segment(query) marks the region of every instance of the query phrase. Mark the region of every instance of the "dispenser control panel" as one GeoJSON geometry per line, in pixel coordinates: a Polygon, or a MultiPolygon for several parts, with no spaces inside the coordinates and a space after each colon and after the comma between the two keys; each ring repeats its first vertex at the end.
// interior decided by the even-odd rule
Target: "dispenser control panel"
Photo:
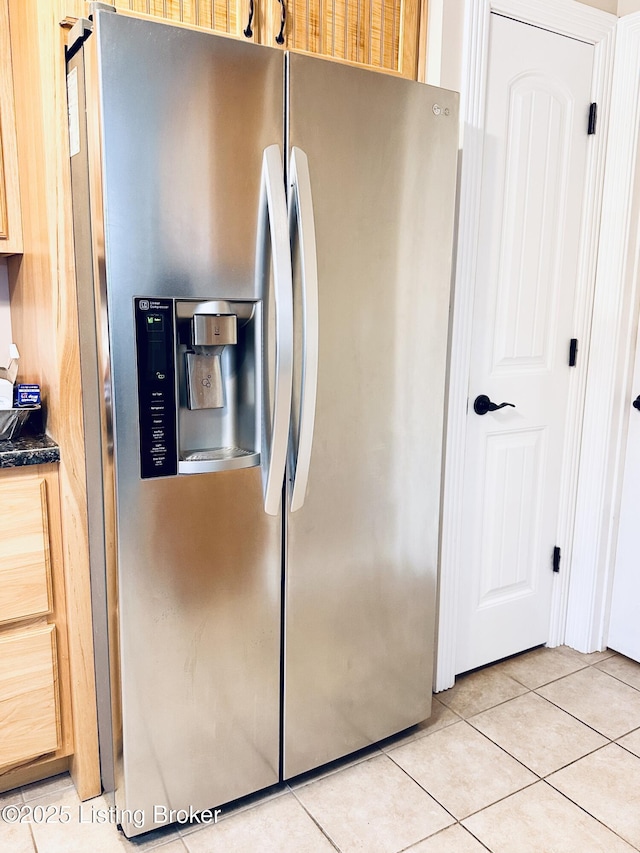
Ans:
{"type": "Polygon", "coordinates": [[[177,449],[174,340],[174,312],[173,301],[137,297],[134,301],[136,334],[140,457],[140,469],[142,479],[177,474],[177,449]]]}

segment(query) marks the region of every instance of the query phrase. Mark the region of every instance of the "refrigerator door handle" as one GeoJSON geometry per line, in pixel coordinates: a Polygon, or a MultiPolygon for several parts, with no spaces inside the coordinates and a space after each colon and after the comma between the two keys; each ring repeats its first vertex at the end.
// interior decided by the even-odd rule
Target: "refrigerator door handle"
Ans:
{"type": "MultiPolygon", "coordinates": [[[[267,266],[269,238],[273,271],[275,315],[275,373],[271,422],[265,414],[265,441],[267,452],[262,468],[263,476],[264,510],[268,515],[278,515],[286,466],[292,393],[293,343],[292,270],[283,166],[278,144],[266,147],[263,153],[260,200],[260,211],[257,240],[257,274],[262,293],[267,291],[270,271],[267,266]]],[[[268,311],[268,299],[264,298],[265,317],[268,311]]],[[[265,329],[270,325],[265,320],[265,329]]]]}
{"type": "Polygon", "coordinates": [[[292,466],[293,487],[291,492],[290,511],[294,512],[302,507],[305,500],[309,475],[314,429],[317,387],[319,334],[318,329],[318,285],[317,256],[312,192],[307,155],[301,149],[293,146],[290,160],[289,227],[292,242],[297,232],[299,242],[302,302],[302,367],[298,446],[292,466]]]}

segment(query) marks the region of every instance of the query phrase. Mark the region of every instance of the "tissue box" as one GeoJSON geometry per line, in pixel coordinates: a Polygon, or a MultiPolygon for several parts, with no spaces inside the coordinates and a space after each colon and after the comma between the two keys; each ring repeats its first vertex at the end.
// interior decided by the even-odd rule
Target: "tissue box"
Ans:
{"type": "Polygon", "coordinates": [[[41,401],[40,394],[40,386],[36,384],[19,384],[15,386],[15,407],[32,406],[40,405],[41,401]]]}

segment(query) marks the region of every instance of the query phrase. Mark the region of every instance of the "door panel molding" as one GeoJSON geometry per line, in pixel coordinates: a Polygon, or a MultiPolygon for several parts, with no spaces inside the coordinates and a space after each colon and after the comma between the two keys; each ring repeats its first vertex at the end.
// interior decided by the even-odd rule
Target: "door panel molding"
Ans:
{"type": "Polygon", "coordinates": [[[550,626],[550,646],[563,642],[569,586],[569,570],[578,463],[579,439],[586,374],[589,326],[587,320],[595,276],[597,240],[603,180],[616,17],[569,0],[468,0],[466,13],[461,116],[464,140],[459,201],[458,241],[451,353],[444,489],[439,600],[438,648],[434,686],[438,692],[454,684],[457,628],[457,610],[461,576],[462,542],[466,533],[462,526],[463,483],[472,323],[479,228],[486,86],[488,61],[490,16],[492,12],[593,44],[595,51],[591,99],[599,104],[599,131],[593,138],[587,164],[583,236],[578,269],[576,326],[584,356],[571,382],[567,428],[566,463],[561,485],[559,535],[565,543],[563,573],[555,579],[550,626]]]}
{"type": "Polygon", "coordinates": [[[628,423],[631,410],[634,353],[640,295],[638,272],[640,261],[640,151],[640,12],[623,18],[618,23],[608,136],[615,141],[615,151],[608,163],[603,195],[602,216],[586,396],[575,532],[574,564],[568,594],[566,643],[584,652],[599,650],[607,645],[609,611],[616,554],[618,526],[628,423]]]}
{"type": "Polygon", "coordinates": [[[528,596],[536,591],[536,578],[531,571],[532,565],[529,555],[538,549],[535,533],[541,525],[542,511],[544,463],[547,452],[547,428],[539,428],[496,432],[486,437],[486,478],[482,503],[484,509],[492,507],[497,510],[493,518],[487,518],[488,513],[482,511],[480,519],[481,530],[480,567],[476,608],[480,610],[494,605],[528,596]],[[499,562],[497,553],[505,547],[510,559],[499,562]],[[517,531],[516,535],[510,535],[505,543],[506,530],[517,531]],[[503,572],[505,563],[509,571],[503,572]]]}

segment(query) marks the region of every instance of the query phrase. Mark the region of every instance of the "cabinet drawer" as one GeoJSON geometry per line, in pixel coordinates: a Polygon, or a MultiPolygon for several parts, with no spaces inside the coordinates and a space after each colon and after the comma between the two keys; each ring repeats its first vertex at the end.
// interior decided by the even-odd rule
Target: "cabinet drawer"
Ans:
{"type": "Polygon", "coordinates": [[[0,624],[13,620],[39,615],[49,612],[51,608],[51,589],[49,544],[45,480],[38,478],[31,478],[20,481],[15,479],[0,483],[0,624]]]}
{"type": "Polygon", "coordinates": [[[60,732],[56,673],[55,628],[52,624],[26,631],[0,634],[0,769],[15,765],[56,750],[60,741],[60,732]]]}

